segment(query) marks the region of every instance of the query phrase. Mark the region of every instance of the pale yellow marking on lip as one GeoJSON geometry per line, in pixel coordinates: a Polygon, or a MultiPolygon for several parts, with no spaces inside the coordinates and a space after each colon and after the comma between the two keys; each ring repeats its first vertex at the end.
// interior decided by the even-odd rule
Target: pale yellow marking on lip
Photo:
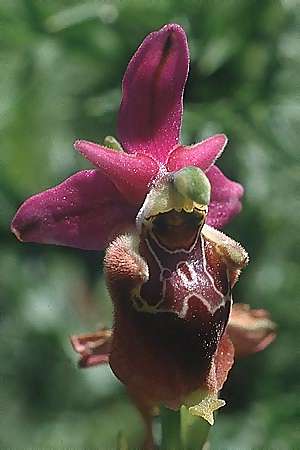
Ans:
{"type": "Polygon", "coordinates": [[[152,213],[148,213],[150,214],[144,216],[144,220],[150,220],[150,219],[155,217],[159,214],[163,214],[168,213],[172,211],[175,211],[179,213],[183,212],[190,213],[194,213],[202,214],[206,216],[208,212],[208,207],[205,205],[201,205],[195,202],[190,201],[192,202],[186,202],[183,206],[177,207],[172,207],[160,211],[156,211],[155,214],[152,213]]]}
{"type": "MultiPolygon", "coordinates": [[[[209,393],[204,397],[199,392],[199,396],[203,398],[199,403],[191,406],[187,405],[189,413],[194,416],[198,416],[203,418],[205,420],[211,425],[215,424],[214,423],[214,412],[225,405],[227,403],[223,400],[218,398],[217,393],[209,393]]],[[[193,397],[196,394],[194,393],[193,397]]]]}

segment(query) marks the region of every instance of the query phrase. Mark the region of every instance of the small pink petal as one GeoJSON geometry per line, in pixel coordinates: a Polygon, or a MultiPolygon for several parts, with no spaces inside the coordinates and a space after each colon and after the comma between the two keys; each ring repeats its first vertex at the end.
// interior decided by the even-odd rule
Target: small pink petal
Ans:
{"type": "Polygon", "coordinates": [[[102,249],[117,234],[125,230],[129,225],[133,224],[137,210],[126,203],[119,192],[108,178],[96,170],[86,170],[77,173],[55,187],[33,196],[24,202],[17,212],[12,222],[11,229],[21,241],[55,244],[94,250],[102,249]]]}
{"type": "Polygon", "coordinates": [[[241,208],[241,204],[240,200],[243,195],[244,189],[240,184],[230,180],[224,175],[218,167],[212,166],[206,173],[211,184],[212,191],[211,192],[211,202],[209,206],[209,210],[206,222],[214,228],[220,228],[230,221],[231,218],[240,212],[241,208]]]}
{"type": "Polygon", "coordinates": [[[222,153],[227,143],[227,137],[223,134],[218,134],[191,146],[179,146],[173,150],[168,159],[167,165],[168,171],[176,171],[187,166],[194,166],[198,167],[204,171],[208,170],[222,153]]]}
{"type": "Polygon", "coordinates": [[[130,203],[134,205],[141,203],[146,195],[148,190],[149,185],[157,173],[158,169],[158,164],[152,159],[145,155],[131,155],[124,152],[117,151],[94,143],[82,140],[78,140],[74,143],[74,147],[93,164],[99,168],[114,184],[126,199],[130,203]]]}
{"type": "Polygon", "coordinates": [[[129,64],[123,80],[123,95],[119,113],[118,128],[118,134],[123,146],[128,152],[149,154],[161,162],[165,162],[167,155],[178,142],[181,125],[181,121],[183,106],[183,92],[187,77],[189,64],[189,55],[186,36],[182,28],[175,24],[170,24],[147,36],[132,58],[129,64]]]}
{"type": "Polygon", "coordinates": [[[267,347],[276,337],[276,325],[272,321],[268,312],[263,309],[250,309],[249,305],[241,304],[235,304],[233,306],[227,330],[235,349],[235,353],[237,357],[247,356],[249,354],[261,351],[267,347]]]}
{"type": "Polygon", "coordinates": [[[109,362],[109,357],[111,348],[112,334],[112,330],[107,329],[103,329],[96,332],[88,334],[78,335],[71,336],[70,340],[74,350],[80,354],[79,367],[85,368],[107,363],[109,362]]]}

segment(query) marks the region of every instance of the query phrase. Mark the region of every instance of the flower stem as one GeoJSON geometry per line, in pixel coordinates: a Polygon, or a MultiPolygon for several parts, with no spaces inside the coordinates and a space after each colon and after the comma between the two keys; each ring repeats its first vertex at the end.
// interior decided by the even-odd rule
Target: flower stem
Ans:
{"type": "Polygon", "coordinates": [[[181,438],[183,446],[183,450],[201,450],[208,439],[208,435],[210,430],[210,426],[207,421],[198,416],[194,416],[190,414],[187,407],[182,406],[180,411],[181,415],[181,438]]]}
{"type": "Polygon", "coordinates": [[[210,426],[206,421],[199,417],[191,415],[186,407],[183,405],[179,411],[174,411],[162,406],[160,409],[161,424],[162,430],[162,438],[160,450],[201,450],[206,442],[208,437],[210,426]]]}
{"type": "Polygon", "coordinates": [[[183,450],[181,439],[181,418],[180,411],[174,411],[164,407],[165,406],[161,406],[160,409],[161,424],[162,432],[162,438],[160,450],[183,450]]]}

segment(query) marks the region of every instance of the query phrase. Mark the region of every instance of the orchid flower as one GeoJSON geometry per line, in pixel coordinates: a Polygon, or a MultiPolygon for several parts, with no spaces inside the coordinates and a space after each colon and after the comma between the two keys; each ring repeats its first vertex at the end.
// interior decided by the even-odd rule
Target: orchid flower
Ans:
{"type": "Polygon", "coordinates": [[[63,245],[96,250],[107,248],[105,259],[105,274],[114,307],[114,328],[70,338],[74,348],[80,355],[80,367],[109,363],[114,373],[126,386],[143,415],[147,426],[149,443],[153,445],[150,418],[152,409],[162,405],[174,411],[184,407],[191,416],[199,416],[210,424],[214,422],[214,411],[226,403],[218,397],[233,362],[234,354],[241,355],[264,349],[275,338],[274,325],[264,310],[251,310],[244,305],[232,307],[232,289],[248,259],[246,251],[237,243],[218,230],[240,211],[243,189],[241,185],[226,178],[215,163],[227,143],[227,139],[222,133],[188,147],[179,142],[183,107],[183,93],[189,69],[189,54],[185,33],[179,25],[170,24],[146,37],[130,61],[123,80],[121,104],[118,119],[118,141],[111,137],[106,138],[103,145],[81,140],[75,142],[74,147],[94,165],[94,169],[78,172],[57,186],[30,198],[21,206],[12,222],[12,230],[20,240],[63,245]]]}
{"type": "Polygon", "coordinates": [[[12,230],[20,240],[54,244],[96,250],[102,249],[118,234],[134,226],[135,218],[154,180],[162,174],[175,171],[187,166],[197,166],[205,172],[212,186],[211,203],[206,223],[220,229],[241,209],[240,200],[244,192],[241,185],[226,178],[214,163],[221,154],[227,142],[227,138],[222,134],[215,135],[199,143],[189,146],[182,145],[179,141],[183,108],[183,93],[189,69],[189,54],[185,32],[179,25],[170,24],[147,36],[130,61],[123,80],[122,91],[122,98],[118,119],[118,135],[121,145],[109,138],[102,145],[82,140],[75,141],[74,147],[95,166],[95,169],[80,171],[57,186],[31,197],[21,206],[12,222],[12,230]]]}
{"type": "Polygon", "coordinates": [[[232,309],[232,289],[238,279],[240,272],[248,261],[248,256],[242,246],[224,234],[206,224],[210,202],[210,183],[203,171],[195,167],[186,167],[181,170],[165,174],[155,182],[137,216],[136,232],[119,236],[109,245],[105,258],[105,274],[114,307],[114,324],[112,330],[100,330],[95,333],[72,337],[71,341],[76,352],[80,354],[79,365],[84,368],[108,362],[114,373],[125,385],[146,419],[151,438],[150,415],[151,409],[162,405],[173,410],[184,407],[190,415],[200,417],[212,425],[214,421],[214,412],[226,403],[218,397],[233,363],[234,353],[238,356],[260,351],[272,342],[275,336],[274,325],[264,310],[251,310],[245,305],[235,305],[232,309]]]}

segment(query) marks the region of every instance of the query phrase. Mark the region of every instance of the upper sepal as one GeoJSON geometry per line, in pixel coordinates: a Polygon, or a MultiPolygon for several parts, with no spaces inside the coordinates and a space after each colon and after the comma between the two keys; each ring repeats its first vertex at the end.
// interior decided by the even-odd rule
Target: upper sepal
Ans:
{"type": "Polygon", "coordinates": [[[186,36],[184,31],[179,25],[169,24],[159,30],[148,35],[138,49],[130,61],[123,80],[122,91],[122,100],[119,113],[118,126],[118,135],[124,148],[131,153],[138,153],[149,154],[157,160],[165,162],[167,155],[178,142],[180,132],[183,107],[183,92],[188,73],[189,63],[189,54],[186,36]]]}

